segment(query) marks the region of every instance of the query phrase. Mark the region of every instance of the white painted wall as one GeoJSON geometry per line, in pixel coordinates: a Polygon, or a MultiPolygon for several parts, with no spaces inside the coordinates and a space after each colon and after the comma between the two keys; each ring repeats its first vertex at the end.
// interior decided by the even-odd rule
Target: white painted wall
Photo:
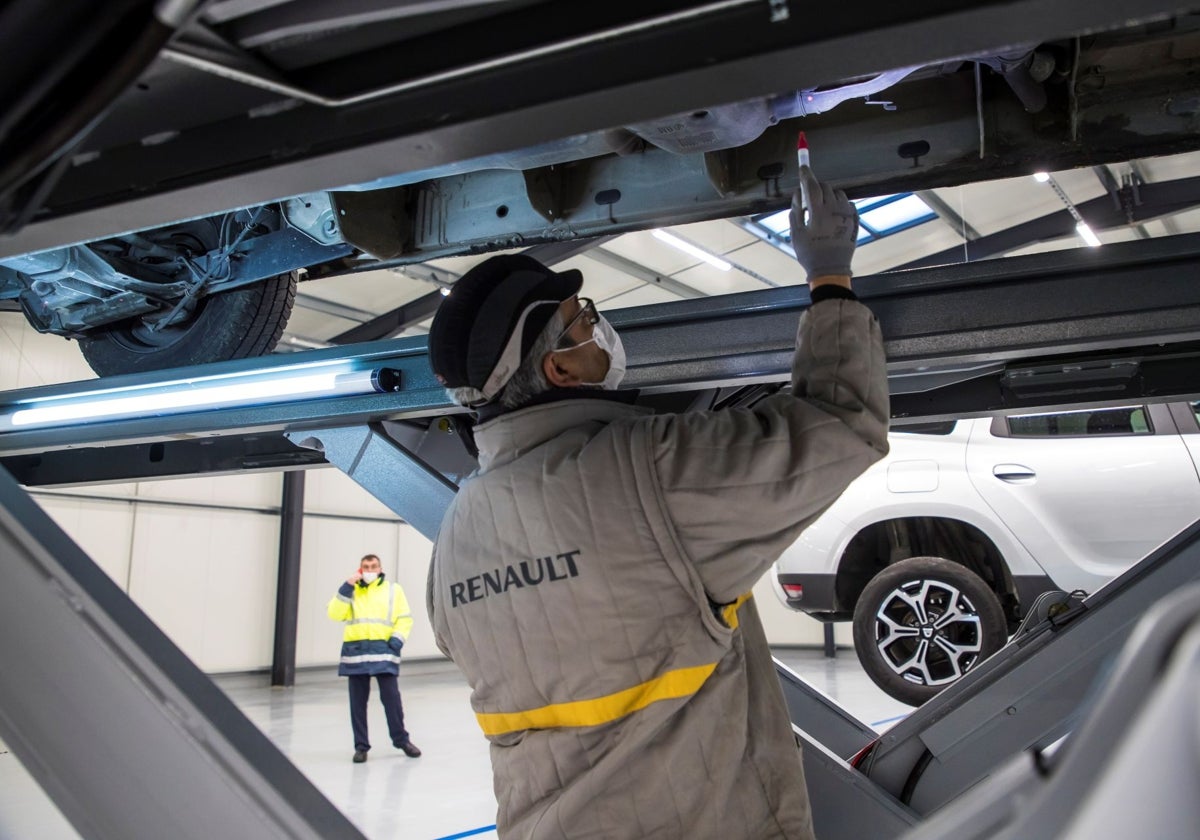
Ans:
{"type": "MultiPolygon", "coordinates": [[[[204,671],[217,672],[263,669],[270,666],[279,532],[280,474],[268,473],[35,491],[35,500],[204,671]]],[[[298,666],[334,666],[340,645],[341,626],[325,617],[326,604],[365,553],[379,554],[388,576],[402,584],[416,620],[404,653],[410,658],[442,657],[433,641],[425,607],[425,585],[432,545],[336,469],[307,471],[297,646],[298,666]]],[[[32,331],[19,313],[0,313],[0,391],[93,378],[74,343],[32,331]]],[[[821,645],[821,624],[781,606],[765,577],[754,589],[769,641],[775,644],[821,645]]],[[[849,626],[838,627],[839,643],[850,644],[849,626]]]]}
{"type": "MultiPolygon", "coordinates": [[[[266,669],[271,664],[279,531],[278,508],[283,485],[277,473],[33,491],[35,499],[184,652],[208,673],[266,669]]],[[[297,666],[334,666],[340,648],[342,625],[327,618],[326,604],[365,553],[379,554],[389,577],[404,586],[416,621],[405,652],[409,658],[441,657],[430,632],[423,598],[432,545],[335,469],[307,471],[297,643],[297,666]]]]}

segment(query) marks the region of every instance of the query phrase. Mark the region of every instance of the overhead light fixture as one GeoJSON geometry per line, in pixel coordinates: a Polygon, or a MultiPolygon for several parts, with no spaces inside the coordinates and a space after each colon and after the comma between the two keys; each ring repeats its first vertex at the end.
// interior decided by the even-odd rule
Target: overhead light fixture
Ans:
{"type": "Polygon", "coordinates": [[[141,417],[152,417],[206,410],[263,405],[306,399],[391,392],[400,390],[401,372],[390,368],[348,370],[343,360],[294,366],[265,371],[261,370],[49,397],[16,404],[0,418],[0,431],[55,427],[141,417]]]}
{"type": "Polygon", "coordinates": [[[655,238],[722,271],[729,271],[733,267],[731,263],[697,246],[663,230],[654,230],[653,234],[655,238]]]}
{"type": "Polygon", "coordinates": [[[1058,196],[1076,222],[1076,231],[1080,238],[1090,247],[1100,247],[1102,242],[1086,222],[1061,185],[1051,176],[1045,173],[1035,173],[1034,177],[1040,181],[1048,183],[1058,196]]]}
{"type": "Polygon", "coordinates": [[[1033,177],[1037,182],[1042,183],[1047,183],[1050,179],[1050,175],[1046,172],[1034,172],[1033,177]]]}
{"type": "Polygon", "coordinates": [[[1076,226],[1076,230],[1080,237],[1091,247],[1098,247],[1102,245],[1101,241],[1087,223],[1080,220],[1076,226]]]}

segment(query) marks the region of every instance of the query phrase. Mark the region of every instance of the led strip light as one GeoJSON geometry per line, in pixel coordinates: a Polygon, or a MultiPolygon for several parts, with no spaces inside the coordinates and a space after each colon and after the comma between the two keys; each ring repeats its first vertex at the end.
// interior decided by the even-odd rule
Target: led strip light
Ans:
{"type": "Polygon", "coordinates": [[[393,392],[400,390],[400,371],[390,368],[351,370],[343,360],[205,377],[42,398],[12,405],[0,418],[0,432],[37,428],[61,427],[135,417],[159,416],[208,410],[289,402],[294,400],[393,392]]]}

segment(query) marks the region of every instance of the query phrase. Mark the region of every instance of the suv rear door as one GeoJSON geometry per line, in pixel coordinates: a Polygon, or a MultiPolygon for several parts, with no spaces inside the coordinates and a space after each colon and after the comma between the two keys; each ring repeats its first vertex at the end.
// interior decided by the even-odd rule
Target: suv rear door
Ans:
{"type": "Polygon", "coordinates": [[[1200,509],[1200,478],[1166,404],[1097,409],[994,418],[992,424],[976,424],[967,447],[967,474],[984,499],[1061,588],[1093,591],[1195,520],[1200,509]]]}
{"type": "MultiPolygon", "coordinates": [[[[1172,414],[1184,442],[1190,453],[1198,474],[1200,476],[1200,401],[1176,404],[1172,405],[1172,414]]],[[[1200,519],[1200,510],[1196,515],[1200,519]]]]}

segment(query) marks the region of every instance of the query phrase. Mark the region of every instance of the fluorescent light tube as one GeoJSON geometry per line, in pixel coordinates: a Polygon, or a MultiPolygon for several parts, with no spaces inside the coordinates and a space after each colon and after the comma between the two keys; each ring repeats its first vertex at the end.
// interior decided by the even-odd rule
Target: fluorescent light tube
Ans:
{"type": "Polygon", "coordinates": [[[653,234],[655,238],[681,251],[699,259],[722,271],[728,271],[732,269],[732,264],[693,244],[662,230],[654,230],[653,234]]]}
{"type": "Polygon", "coordinates": [[[400,390],[400,372],[387,368],[348,372],[344,370],[308,371],[298,375],[274,375],[261,371],[228,376],[176,381],[153,386],[138,386],[85,395],[66,395],[32,402],[0,418],[0,430],[6,430],[68,425],[142,416],[156,416],[222,408],[243,407],[293,401],[299,398],[315,398],[376,393],[400,390]]]}
{"type": "Polygon", "coordinates": [[[1087,223],[1082,221],[1077,224],[1076,229],[1080,237],[1091,247],[1099,247],[1102,243],[1087,223]]]}

